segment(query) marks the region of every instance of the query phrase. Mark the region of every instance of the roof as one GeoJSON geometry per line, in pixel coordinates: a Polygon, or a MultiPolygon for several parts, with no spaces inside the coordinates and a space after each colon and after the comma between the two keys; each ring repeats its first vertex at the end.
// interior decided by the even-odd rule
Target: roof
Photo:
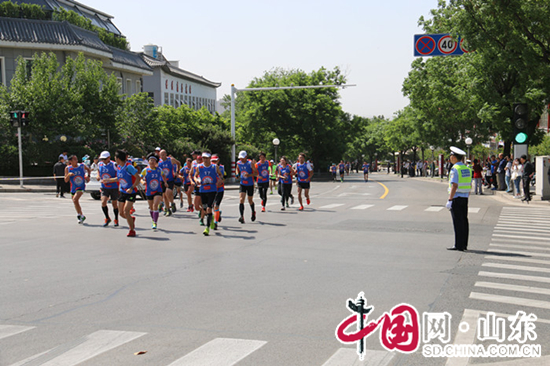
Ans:
{"type": "Polygon", "coordinates": [[[154,58],[143,53],[141,53],[141,56],[148,65],[153,68],[161,68],[165,72],[174,76],[191,80],[204,85],[216,88],[220,87],[222,84],[218,82],[215,82],[208,80],[202,76],[197,75],[185,70],[179,68],[172,65],[161,55],[162,59],[160,60],[154,58]]]}
{"type": "Polygon", "coordinates": [[[151,67],[145,63],[138,53],[118,49],[107,45],[101,41],[96,33],[80,28],[65,21],[61,22],[0,17],[0,48],[3,42],[34,43],[48,45],[60,45],[72,47],[82,47],[103,52],[103,56],[110,57],[114,62],[138,68],[143,70],[152,71],[151,67]]]}

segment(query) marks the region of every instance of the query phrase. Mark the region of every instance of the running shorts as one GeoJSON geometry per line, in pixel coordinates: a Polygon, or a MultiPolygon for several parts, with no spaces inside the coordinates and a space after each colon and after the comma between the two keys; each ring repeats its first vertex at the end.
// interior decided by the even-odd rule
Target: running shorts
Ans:
{"type": "Polygon", "coordinates": [[[216,196],[218,192],[202,192],[204,193],[200,193],[203,209],[212,208],[214,207],[214,203],[216,199],[216,196]]]}
{"type": "Polygon", "coordinates": [[[112,200],[118,200],[118,199],[120,195],[120,190],[117,188],[113,188],[109,189],[107,188],[103,189],[102,187],[101,192],[101,196],[110,198],[112,200]]]}
{"type": "Polygon", "coordinates": [[[300,187],[302,189],[310,189],[310,182],[298,182],[298,187],[300,187]]]}
{"type": "Polygon", "coordinates": [[[133,193],[129,194],[124,192],[120,192],[120,197],[118,198],[118,202],[127,202],[125,201],[131,202],[135,202],[137,194],[138,193],[133,193]]]}
{"type": "Polygon", "coordinates": [[[146,199],[149,200],[154,200],[155,195],[156,196],[161,196],[162,198],[162,193],[160,192],[156,192],[152,195],[150,195],[146,196],[146,199]]]}
{"type": "Polygon", "coordinates": [[[241,184],[239,192],[242,193],[247,193],[248,196],[253,196],[254,194],[254,187],[253,185],[249,186],[246,186],[241,184]]]}

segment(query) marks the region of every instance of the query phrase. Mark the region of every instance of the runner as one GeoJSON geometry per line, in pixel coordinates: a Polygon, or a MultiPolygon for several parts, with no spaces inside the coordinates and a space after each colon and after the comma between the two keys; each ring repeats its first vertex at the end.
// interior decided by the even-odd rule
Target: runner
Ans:
{"type": "Polygon", "coordinates": [[[346,176],[347,174],[348,176],[350,172],[350,168],[351,166],[349,161],[347,161],[345,165],[346,176]]]}
{"type": "Polygon", "coordinates": [[[192,198],[191,194],[193,190],[189,176],[190,171],[192,167],[193,160],[191,158],[187,158],[186,163],[180,170],[179,174],[181,179],[183,179],[183,190],[187,197],[188,205],[187,212],[193,212],[192,198]]]}
{"type": "Polygon", "coordinates": [[[309,162],[310,161],[306,162],[304,153],[299,153],[299,160],[296,165],[295,174],[297,175],[298,193],[298,198],[300,205],[299,211],[303,211],[304,210],[302,199],[302,191],[303,189],[306,200],[307,205],[310,205],[310,200],[309,196],[310,184],[311,179],[314,173],[313,168],[309,162]]]}
{"type": "Polygon", "coordinates": [[[214,154],[211,159],[212,163],[217,165],[222,177],[222,183],[218,187],[214,208],[214,218],[215,222],[214,229],[217,230],[218,223],[220,223],[222,219],[221,215],[220,206],[223,199],[224,193],[224,184],[225,170],[224,165],[218,164],[219,160],[219,156],[216,154],[214,154]]]}
{"type": "Polygon", "coordinates": [[[105,216],[103,227],[107,227],[111,221],[108,211],[108,201],[111,200],[114,214],[114,226],[119,227],[118,216],[119,212],[118,207],[119,189],[118,185],[117,170],[115,163],[110,158],[110,154],[108,151],[104,151],[100,154],[97,175],[97,180],[99,180],[101,184],[101,204],[102,210],[105,216]]]}
{"type": "Polygon", "coordinates": [[[195,159],[192,163],[192,167],[189,174],[195,197],[194,202],[194,207],[197,212],[199,219],[200,226],[204,226],[204,216],[205,214],[202,208],[202,205],[200,191],[200,181],[195,180],[195,173],[196,167],[202,163],[202,152],[195,150],[192,154],[193,158],[195,159]]]}
{"type": "Polygon", "coordinates": [[[370,164],[369,164],[365,161],[363,164],[362,169],[363,167],[364,178],[365,182],[368,182],[368,176],[369,172],[370,164]]]}
{"type": "Polygon", "coordinates": [[[135,226],[135,217],[130,214],[137,196],[137,187],[140,181],[139,173],[135,167],[127,161],[128,156],[126,152],[122,150],[117,150],[115,154],[115,159],[118,166],[117,176],[119,183],[120,196],[118,200],[120,204],[120,215],[128,221],[129,230],[128,237],[136,237],[135,226]]]}
{"type": "Polygon", "coordinates": [[[76,155],[72,155],[68,158],[69,164],[65,169],[65,182],[70,182],[72,200],[77,214],[78,223],[82,225],[86,218],[82,213],[82,209],[79,202],[80,198],[85,190],[85,183],[89,182],[91,170],[86,165],[82,163],[78,164],[78,159],[76,155]],[[86,171],[89,174],[86,177],[86,171]]]}
{"type": "Polygon", "coordinates": [[[270,181],[269,174],[269,163],[266,159],[266,154],[260,151],[259,157],[260,161],[256,163],[256,168],[258,172],[257,184],[262,206],[261,212],[266,212],[267,196],[267,191],[269,188],[270,181]]]}
{"type": "Polygon", "coordinates": [[[344,181],[345,165],[343,161],[342,159],[338,166],[339,170],[339,173],[341,182],[343,182],[344,181]]]}
{"type": "Polygon", "coordinates": [[[179,174],[180,171],[182,167],[178,160],[177,164],[173,164],[174,185],[176,188],[177,193],[180,199],[180,208],[183,208],[183,201],[184,203],[182,191],[183,182],[182,178],[179,174]]]}
{"type": "Polygon", "coordinates": [[[170,216],[177,211],[176,206],[174,202],[174,195],[173,190],[174,186],[174,182],[173,165],[181,165],[179,161],[174,158],[168,157],[166,150],[161,150],[159,154],[160,159],[159,162],[159,166],[164,173],[167,183],[163,186],[165,187],[163,195],[165,211],[164,216],[170,216]]]}
{"type": "Polygon", "coordinates": [[[282,197],[281,200],[282,205],[281,210],[285,210],[285,202],[287,209],[289,206],[288,201],[291,193],[292,187],[292,183],[293,171],[292,167],[289,163],[287,157],[283,156],[280,161],[280,163],[277,167],[277,175],[279,179],[279,191],[282,197]]]}
{"type": "Polygon", "coordinates": [[[256,214],[253,200],[254,188],[254,177],[258,175],[255,162],[254,160],[247,159],[247,155],[246,151],[240,151],[238,156],[239,160],[236,165],[236,175],[240,177],[240,203],[239,207],[240,215],[239,222],[243,224],[245,223],[244,218],[244,213],[245,209],[244,205],[245,197],[248,196],[248,201],[250,205],[252,213],[251,217],[251,221],[255,222],[256,214]]]}
{"type": "Polygon", "coordinates": [[[149,166],[141,171],[142,181],[146,188],[146,196],[149,206],[150,213],[152,220],[152,229],[157,231],[157,227],[159,215],[159,205],[162,200],[163,195],[161,181],[167,184],[166,178],[163,171],[159,168],[158,163],[159,158],[153,153],[148,155],[148,160],[149,166]]]}
{"type": "Polygon", "coordinates": [[[203,205],[203,209],[206,213],[207,219],[206,227],[203,233],[205,236],[209,236],[210,228],[214,228],[215,223],[212,219],[212,209],[214,206],[219,187],[223,181],[223,177],[217,165],[211,163],[211,154],[208,152],[202,152],[202,158],[203,162],[195,168],[195,180],[200,182],[200,186],[201,200],[203,205]]]}
{"type": "Polygon", "coordinates": [[[332,174],[333,182],[336,182],[337,180],[337,168],[335,164],[336,163],[332,163],[331,168],[330,166],[330,171],[332,174]]]}
{"type": "Polygon", "coordinates": [[[273,192],[273,188],[276,187],[277,183],[277,179],[276,172],[277,165],[274,162],[274,160],[270,160],[269,170],[270,174],[270,193],[272,196],[273,192]]]}

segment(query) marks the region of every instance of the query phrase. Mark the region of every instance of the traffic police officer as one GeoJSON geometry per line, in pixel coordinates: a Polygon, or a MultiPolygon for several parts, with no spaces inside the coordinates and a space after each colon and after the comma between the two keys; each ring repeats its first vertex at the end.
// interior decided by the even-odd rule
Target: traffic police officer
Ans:
{"type": "Polygon", "coordinates": [[[468,199],[471,188],[472,180],[472,172],[463,162],[466,153],[462,150],[456,147],[451,147],[451,153],[450,160],[453,165],[450,172],[449,181],[449,198],[446,206],[451,212],[455,235],[455,245],[446,249],[450,250],[465,251],[467,249],[469,233],[468,210],[468,199]]]}

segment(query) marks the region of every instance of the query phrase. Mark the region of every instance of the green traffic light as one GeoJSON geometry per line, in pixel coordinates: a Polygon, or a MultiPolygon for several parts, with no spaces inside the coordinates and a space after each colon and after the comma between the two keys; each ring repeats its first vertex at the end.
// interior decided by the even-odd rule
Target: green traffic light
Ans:
{"type": "Polygon", "coordinates": [[[527,134],[522,132],[519,132],[515,137],[515,142],[521,144],[526,142],[527,140],[527,134]]]}

